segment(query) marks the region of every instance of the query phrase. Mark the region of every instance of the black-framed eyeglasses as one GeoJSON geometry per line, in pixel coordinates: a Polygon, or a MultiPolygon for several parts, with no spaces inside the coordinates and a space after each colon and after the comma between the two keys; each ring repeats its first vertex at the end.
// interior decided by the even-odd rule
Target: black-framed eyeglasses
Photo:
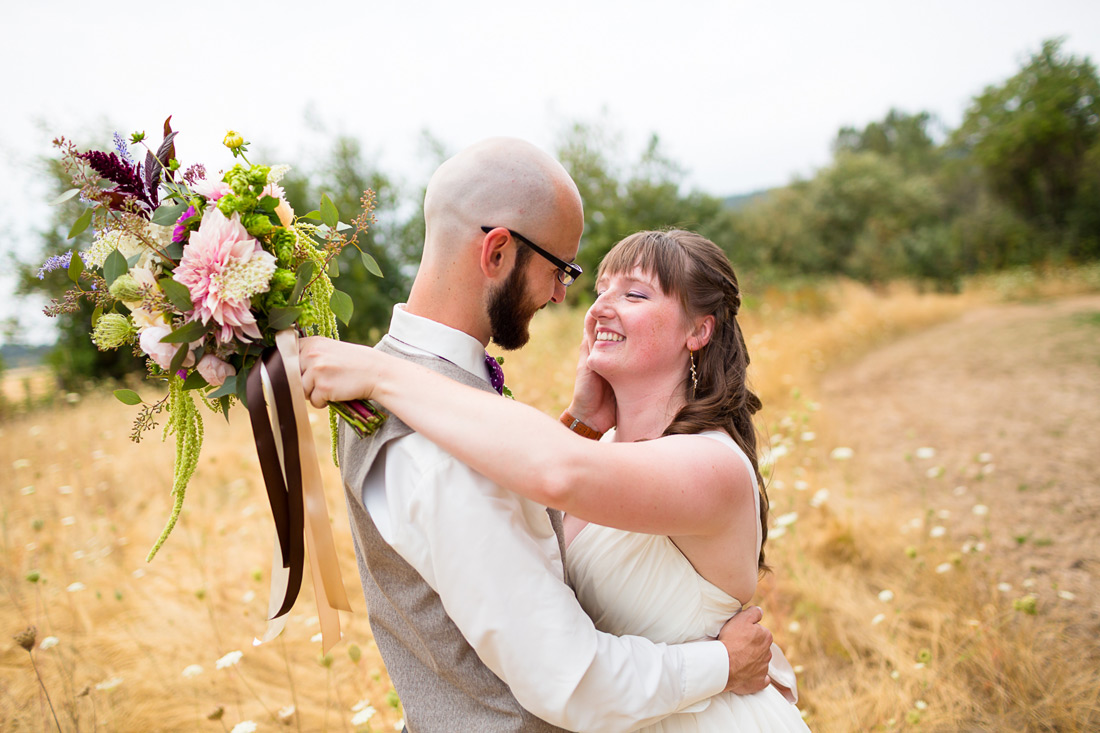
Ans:
{"type": "MultiPolygon", "coordinates": [[[[506,228],[510,235],[533,250],[558,268],[558,281],[568,288],[583,272],[582,268],[574,263],[568,263],[564,261],[538,246],[524,236],[513,230],[506,228]]],[[[482,231],[488,233],[498,227],[482,226],[482,231]]]]}

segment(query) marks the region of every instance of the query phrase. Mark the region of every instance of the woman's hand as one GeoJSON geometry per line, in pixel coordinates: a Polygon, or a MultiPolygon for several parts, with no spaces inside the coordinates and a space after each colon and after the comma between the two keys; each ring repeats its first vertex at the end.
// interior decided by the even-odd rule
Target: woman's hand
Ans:
{"type": "Polygon", "coordinates": [[[329,402],[339,402],[370,398],[379,379],[379,371],[372,367],[382,355],[370,347],[335,340],[330,338],[316,336],[299,339],[299,354],[303,386],[306,398],[316,407],[323,408],[329,402]]]}
{"type": "Polygon", "coordinates": [[[584,333],[579,355],[573,398],[568,410],[572,416],[599,432],[605,432],[615,425],[615,396],[608,382],[588,368],[588,358],[594,337],[595,320],[590,312],[585,318],[584,333]]]}

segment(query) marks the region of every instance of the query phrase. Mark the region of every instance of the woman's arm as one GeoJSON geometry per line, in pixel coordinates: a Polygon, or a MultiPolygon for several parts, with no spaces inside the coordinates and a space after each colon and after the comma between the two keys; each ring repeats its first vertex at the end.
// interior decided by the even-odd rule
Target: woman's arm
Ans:
{"type": "Polygon", "coordinates": [[[640,443],[599,443],[578,436],[534,408],[456,383],[434,372],[363,346],[313,336],[299,342],[305,394],[315,406],[358,398],[375,399],[417,431],[498,484],[535,501],[595,523],[638,532],[676,536],[715,534],[729,527],[730,518],[753,503],[752,484],[744,463],[727,447],[709,438],[687,435],[670,436],[640,443]]]}

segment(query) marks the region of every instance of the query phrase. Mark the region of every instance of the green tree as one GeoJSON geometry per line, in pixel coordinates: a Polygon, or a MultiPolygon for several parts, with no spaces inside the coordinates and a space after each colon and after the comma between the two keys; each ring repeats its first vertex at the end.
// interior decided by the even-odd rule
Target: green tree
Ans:
{"type": "Polygon", "coordinates": [[[853,152],[871,152],[895,161],[907,172],[932,172],[940,163],[939,148],[933,139],[931,129],[937,123],[933,115],[923,111],[913,115],[892,108],[881,122],[872,122],[861,130],[851,127],[841,128],[833,144],[834,153],[853,152]]]}
{"type": "Polygon", "coordinates": [[[960,127],[952,136],[952,143],[957,149],[969,154],[984,172],[991,190],[1028,219],[1039,225],[1059,229],[1065,226],[1075,203],[1086,153],[1100,139],[1100,84],[1095,67],[1088,58],[1080,59],[1062,52],[1062,40],[1047,40],[1018,73],[999,86],[991,86],[973,100],[960,127]]]}
{"type": "Polygon", "coordinates": [[[663,152],[657,135],[651,135],[636,162],[624,162],[620,136],[608,132],[604,126],[577,122],[566,129],[555,150],[556,156],[576,182],[584,204],[585,224],[578,261],[585,270],[584,283],[569,290],[572,298],[592,290],[592,276],[605,254],[623,237],[640,230],[686,228],[711,236],[722,210],[720,199],[697,191],[682,192],[685,171],[663,152]]]}

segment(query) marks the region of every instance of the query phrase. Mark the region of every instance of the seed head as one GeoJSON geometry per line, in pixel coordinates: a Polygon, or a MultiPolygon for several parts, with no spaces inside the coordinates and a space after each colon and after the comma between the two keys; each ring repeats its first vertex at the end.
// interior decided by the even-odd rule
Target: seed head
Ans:
{"type": "Polygon", "coordinates": [[[33,649],[36,639],[36,626],[30,626],[23,631],[17,634],[13,637],[18,644],[25,650],[29,652],[33,649]]]}

